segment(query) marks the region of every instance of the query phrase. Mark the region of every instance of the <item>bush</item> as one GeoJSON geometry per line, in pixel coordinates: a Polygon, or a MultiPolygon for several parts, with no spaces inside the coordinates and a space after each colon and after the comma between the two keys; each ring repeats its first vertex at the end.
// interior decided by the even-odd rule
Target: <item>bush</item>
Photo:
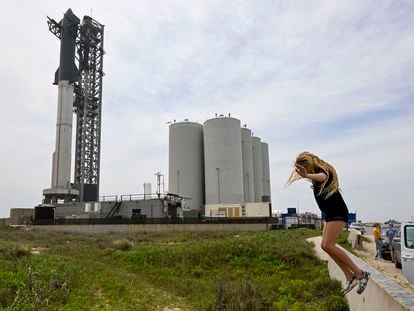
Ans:
{"type": "Polygon", "coordinates": [[[23,257],[27,257],[31,255],[29,248],[26,247],[16,243],[12,243],[3,241],[0,241],[0,259],[13,260],[18,259],[23,257]]]}
{"type": "Polygon", "coordinates": [[[133,242],[130,241],[126,239],[121,239],[123,240],[115,240],[113,243],[113,247],[116,249],[123,251],[127,251],[131,250],[133,246],[133,242]]]}
{"type": "Polygon", "coordinates": [[[240,311],[263,311],[271,309],[272,303],[267,298],[263,297],[258,286],[247,280],[235,281],[223,279],[219,279],[217,284],[216,293],[216,310],[221,311],[231,311],[235,310],[240,311]]]}
{"type": "Polygon", "coordinates": [[[65,304],[69,296],[70,289],[65,279],[65,274],[53,269],[49,275],[45,275],[43,271],[33,271],[29,266],[25,280],[21,283],[16,292],[12,308],[24,309],[28,307],[33,310],[43,310],[46,306],[56,304],[65,304]]]}

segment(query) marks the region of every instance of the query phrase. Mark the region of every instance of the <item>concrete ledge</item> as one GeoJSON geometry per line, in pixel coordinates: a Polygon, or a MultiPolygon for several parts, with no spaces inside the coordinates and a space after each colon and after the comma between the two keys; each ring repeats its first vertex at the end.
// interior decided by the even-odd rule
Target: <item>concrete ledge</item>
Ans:
{"type": "Polygon", "coordinates": [[[361,250],[363,249],[362,240],[362,239],[360,231],[354,229],[350,229],[349,232],[348,238],[348,242],[350,242],[353,249],[361,250]]]}
{"type": "MultiPolygon", "coordinates": [[[[406,292],[403,288],[393,281],[389,279],[382,273],[370,266],[360,258],[355,256],[342,248],[360,268],[369,272],[370,272],[371,276],[368,286],[364,292],[359,296],[356,292],[356,288],[346,295],[349,305],[351,311],[365,311],[369,310],[382,311],[414,311],[414,296],[406,292]]],[[[321,260],[328,261],[328,268],[331,278],[338,279],[344,286],[346,281],[343,273],[339,266],[320,248],[321,237],[315,237],[307,240],[314,243],[316,253],[321,260]]]]}
{"type": "Polygon", "coordinates": [[[163,232],[186,231],[198,232],[209,231],[263,231],[267,230],[267,224],[265,223],[252,224],[248,223],[249,224],[131,224],[127,225],[115,224],[101,225],[103,224],[95,225],[38,225],[32,226],[35,230],[54,231],[60,231],[72,233],[93,234],[125,233],[154,232],[163,232]]]}

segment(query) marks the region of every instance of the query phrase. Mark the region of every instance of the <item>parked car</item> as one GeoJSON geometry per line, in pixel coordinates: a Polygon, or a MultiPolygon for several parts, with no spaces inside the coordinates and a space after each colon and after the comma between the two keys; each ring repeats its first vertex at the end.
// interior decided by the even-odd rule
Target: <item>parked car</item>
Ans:
{"type": "Polygon", "coordinates": [[[400,231],[399,229],[394,237],[392,244],[392,248],[394,253],[394,261],[395,267],[401,269],[402,265],[401,264],[401,229],[400,231]]]}
{"type": "Polygon", "coordinates": [[[365,233],[365,229],[362,224],[354,222],[350,224],[349,227],[350,229],[354,229],[360,231],[362,235],[363,234],[365,233]]]}
{"type": "Polygon", "coordinates": [[[408,282],[414,284],[414,223],[407,222],[409,223],[402,223],[401,227],[393,241],[393,248],[395,252],[395,263],[396,267],[402,268],[402,271],[408,282]]]}
{"type": "Polygon", "coordinates": [[[381,254],[383,259],[390,260],[391,260],[391,252],[389,242],[389,238],[388,238],[386,233],[387,233],[388,228],[383,228],[381,233],[382,237],[382,250],[381,254]]]}

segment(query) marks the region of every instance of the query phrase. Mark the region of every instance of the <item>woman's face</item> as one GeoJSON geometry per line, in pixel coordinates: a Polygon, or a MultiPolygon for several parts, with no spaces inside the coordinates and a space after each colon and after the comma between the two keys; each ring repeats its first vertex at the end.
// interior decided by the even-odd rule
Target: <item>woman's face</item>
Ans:
{"type": "Polygon", "coordinates": [[[299,165],[305,168],[307,172],[314,172],[313,167],[307,159],[298,159],[295,164],[299,165]]]}

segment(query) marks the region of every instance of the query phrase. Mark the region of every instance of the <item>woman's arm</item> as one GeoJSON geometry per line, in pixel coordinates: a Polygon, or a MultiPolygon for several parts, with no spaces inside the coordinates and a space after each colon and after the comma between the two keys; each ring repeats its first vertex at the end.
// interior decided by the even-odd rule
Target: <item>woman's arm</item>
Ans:
{"type": "Polygon", "coordinates": [[[326,174],[321,172],[321,173],[312,174],[310,173],[308,174],[305,167],[296,164],[295,167],[296,172],[302,177],[304,178],[308,178],[319,182],[323,182],[325,181],[327,177],[326,174]]]}

